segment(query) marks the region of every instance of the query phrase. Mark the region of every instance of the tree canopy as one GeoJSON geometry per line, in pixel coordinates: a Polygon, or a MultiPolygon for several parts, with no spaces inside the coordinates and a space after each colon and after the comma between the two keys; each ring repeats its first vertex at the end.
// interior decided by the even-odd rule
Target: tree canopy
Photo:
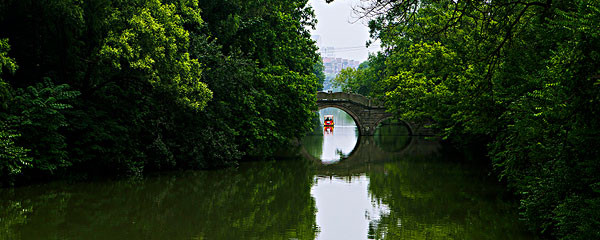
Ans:
{"type": "Polygon", "coordinates": [[[589,0],[552,1],[466,1],[368,0],[355,7],[358,15],[369,22],[372,38],[381,40],[385,60],[374,63],[372,56],[368,66],[379,68],[377,77],[370,77],[371,83],[360,80],[367,70],[347,70],[337,78],[347,90],[361,93],[366,88],[371,89],[369,95],[381,97],[396,116],[405,120],[431,122],[442,137],[466,148],[486,148],[490,158],[501,179],[506,181],[521,199],[522,216],[533,230],[561,239],[600,239],[600,197],[598,189],[600,164],[598,115],[600,109],[597,103],[600,97],[599,78],[600,42],[600,3],[589,0]]]}
{"type": "Polygon", "coordinates": [[[0,3],[0,107],[0,178],[4,184],[71,175],[141,174],[149,171],[175,169],[204,168],[233,165],[244,156],[270,156],[277,146],[303,134],[309,129],[315,106],[315,94],[322,71],[315,44],[308,31],[315,23],[313,11],[305,0],[287,2],[271,1],[124,0],[120,1],[101,0],[87,1],[56,0],[52,1],[11,0],[0,3]]]}

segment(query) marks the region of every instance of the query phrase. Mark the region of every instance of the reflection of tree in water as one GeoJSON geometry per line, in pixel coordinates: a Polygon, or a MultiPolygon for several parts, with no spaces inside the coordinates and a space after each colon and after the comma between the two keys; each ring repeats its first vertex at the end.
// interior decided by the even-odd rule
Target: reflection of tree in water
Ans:
{"type": "Polygon", "coordinates": [[[497,184],[492,177],[463,165],[434,159],[420,158],[406,158],[394,162],[384,163],[382,168],[372,167],[368,174],[370,179],[369,192],[377,203],[387,205],[390,211],[372,221],[369,226],[369,236],[373,239],[531,239],[520,227],[515,211],[516,207],[497,195],[503,188],[497,184]]]}
{"type": "Polygon", "coordinates": [[[376,145],[372,137],[361,137],[358,151],[353,153],[348,159],[329,165],[317,165],[316,169],[318,176],[327,176],[350,181],[354,177],[361,178],[365,173],[369,180],[368,189],[374,208],[379,209],[379,213],[366,216],[369,222],[368,239],[531,239],[519,222],[514,202],[502,197],[503,187],[498,184],[493,176],[488,176],[485,170],[481,171],[481,166],[472,166],[459,164],[447,152],[441,152],[438,143],[413,137],[409,148],[401,153],[388,153],[384,156],[378,158],[379,151],[374,151],[382,146],[376,145]]]}
{"type": "MultiPolygon", "coordinates": [[[[27,222],[27,216],[32,209],[23,207],[21,201],[7,200],[0,201],[0,239],[20,239],[19,233],[14,231],[13,228],[21,225],[27,222]]],[[[4,190],[0,190],[0,194],[6,195],[10,195],[11,190],[10,192],[9,188],[4,190]]]]}
{"type": "Polygon", "coordinates": [[[340,149],[336,149],[336,155],[340,156],[339,157],[339,159],[343,159],[347,158],[349,154],[344,154],[342,150],[340,149]]]}
{"type": "Polygon", "coordinates": [[[0,189],[0,239],[222,239],[314,239],[316,235],[315,203],[310,193],[314,175],[306,161],[293,161],[243,164],[239,169],[187,172],[148,178],[143,180],[82,183],[70,185],[59,183],[13,189],[0,189]]]}
{"type": "Polygon", "coordinates": [[[377,145],[383,150],[391,153],[395,152],[399,152],[405,149],[410,143],[411,139],[409,135],[409,131],[405,124],[397,123],[384,123],[377,127],[374,134],[374,140],[377,145]]]}
{"type": "Polygon", "coordinates": [[[312,156],[317,157],[322,156],[324,140],[323,134],[322,131],[320,135],[314,134],[308,135],[303,138],[302,139],[301,144],[302,142],[302,147],[312,156]]]}

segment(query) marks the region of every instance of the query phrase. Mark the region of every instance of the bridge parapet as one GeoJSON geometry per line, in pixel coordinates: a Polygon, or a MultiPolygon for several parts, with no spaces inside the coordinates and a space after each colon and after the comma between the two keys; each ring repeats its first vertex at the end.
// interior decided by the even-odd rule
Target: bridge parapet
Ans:
{"type": "Polygon", "coordinates": [[[317,92],[317,99],[321,101],[351,101],[364,106],[372,108],[385,108],[383,103],[380,101],[374,100],[370,98],[358,94],[341,92],[335,92],[331,93],[325,92],[317,92]]]}

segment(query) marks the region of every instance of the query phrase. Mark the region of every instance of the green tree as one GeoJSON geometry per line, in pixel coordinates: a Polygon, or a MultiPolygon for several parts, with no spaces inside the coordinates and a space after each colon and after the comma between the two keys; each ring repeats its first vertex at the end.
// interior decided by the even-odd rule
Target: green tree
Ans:
{"type": "Polygon", "coordinates": [[[380,53],[376,55],[370,55],[368,60],[360,64],[357,69],[350,68],[342,69],[340,73],[336,75],[332,82],[334,87],[340,87],[343,92],[355,93],[376,98],[381,98],[382,91],[379,87],[381,84],[381,72],[385,67],[384,63],[385,57],[380,53]]]}
{"type": "MultiPolygon", "coordinates": [[[[20,175],[23,168],[31,164],[31,159],[27,154],[30,150],[22,147],[16,144],[15,140],[21,136],[15,129],[7,124],[7,117],[9,116],[6,112],[12,100],[12,87],[1,78],[0,79],[0,108],[3,112],[0,112],[0,183],[5,183],[12,184],[16,176],[20,175]]],[[[17,66],[14,60],[8,56],[10,46],[7,39],[0,39],[0,76],[6,69],[11,75],[17,70],[17,66]]]]}
{"type": "MultiPolygon", "coordinates": [[[[314,26],[314,15],[305,0],[283,3],[279,1],[252,1],[136,0],[114,1],[106,0],[84,1],[59,0],[55,1],[9,0],[0,4],[0,37],[14,39],[10,54],[21,68],[14,75],[2,74],[3,105],[19,88],[19,102],[10,108],[31,112],[36,119],[51,119],[46,124],[24,129],[43,128],[59,135],[26,133],[10,130],[10,138],[39,158],[48,158],[49,165],[33,165],[32,169],[61,175],[76,172],[86,174],[139,174],[149,171],[182,168],[209,168],[235,164],[243,155],[267,156],[289,139],[303,135],[310,127],[319,75],[319,55],[306,27],[314,26]],[[59,111],[31,104],[51,95],[54,88],[81,93],[76,99],[63,99],[73,106],[59,111]],[[49,155],[42,147],[48,142],[56,151],[49,155]],[[56,85],[41,85],[47,77],[56,85]],[[47,136],[55,140],[48,141],[39,136],[47,136]]],[[[9,47],[2,41],[2,49],[9,47]]],[[[13,120],[21,115],[14,113],[13,120]]]]}
{"type": "Polygon", "coordinates": [[[199,5],[204,14],[203,18],[216,43],[221,46],[224,55],[236,59],[240,67],[229,68],[228,72],[219,72],[216,65],[211,65],[212,72],[206,75],[209,86],[216,94],[213,102],[218,109],[213,116],[222,115],[227,116],[222,123],[226,124],[235,137],[234,141],[244,152],[257,156],[268,155],[276,149],[271,146],[278,146],[295,137],[300,137],[311,129],[311,122],[315,108],[314,100],[317,89],[319,56],[316,52],[316,47],[306,27],[314,27],[314,15],[306,0],[299,0],[285,3],[278,1],[250,1],[233,0],[229,1],[200,1],[199,5]],[[212,73],[228,76],[214,78],[212,73]]]}
{"type": "Polygon", "coordinates": [[[326,77],[324,71],[324,66],[322,60],[319,60],[314,66],[314,73],[317,78],[317,89],[318,91],[322,91],[323,89],[323,85],[326,77]]]}
{"type": "Polygon", "coordinates": [[[0,39],[0,108],[5,109],[8,107],[7,103],[10,99],[12,94],[11,93],[11,89],[10,85],[1,78],[3,72],[7,70],[9,74],[14,74],[17,69],[17,66],[15,60],[9,57],[8,53],[10,50],[10,46],[7,39],[0,39]]]}
{"type": "Polygon", "coordinates": [[[390,110],[404,120],[431,121],[442,136],[462,146],[488,146],[489,154],[499,174],[520,197],[523,217],[532,229],[550,236],[567,239],[598,239],[599,197],[598,186],[599,178],[591,173],[598,172],[598,121],[596,115],[598,111],[598,35],[599,9],[597,1],[577,0],[557,2],[519,1],[476,2],[448,1],[385,0],[381,1],[367,1],[357,10],[361,16],[370,20],[371,36],[380,39],[385,49],[385,69],[379,72],[384,75],[379,87],[390,110]]]}
{"type": "MultiPolygon", "coordinates": [[[[189,27],[202,24],[197,5],[190,1],[183,1],[169,4],[154,0],[142,1],[100,1],[75,2],[66,0],[45,2],[33,1],[8,1],[2,4],[2,16],[0,20],[4,35],[18,41],[11,52],[21,68],[16,74],[5,79],[13,86],[26,89],[41,82],[43,78],[49,77],[60,86],[66,83],[81,92],[81,97],[73,103],[73,108],[63,113],[69,127],[63,130],[65,142],[69,147],[68,158],[72,160],[71,169],[87,172],[112,173],[141,173],[144,168],[155,169],[171,168],[185,156],[174,154],[179,148],[175,142],[168,142],[166,136],[176,135],[172,126],[176,125],[176,113],[201,111],[211,97],[211,92],[201,80],[202,67],[198,60],[190,57],[189,27]]],[[[30,110],[30,105],[24,105],[24,109],[30,110]]]]}
{"type": "Polygon", "coordinates": [[[69,90],[69,86],[65,84],[56,86],[47,78],[44,83],[40,83],[25,89],[18,89],[15,93],[14,99],[10,102],[9,113],[4,120],[9,126],[17,131],[20,135],[15,142],[20,146],[25,146],[32,151],[26,155],[32,158],[30,165],[32,170],[37,170],[42,171],[41,174],[50,174],[60,168],[63,168],[71,165],[66,148],[67,147],[63,133],[61,128],[69,126],[64,115],[65,110],[72,107],[68,103],[80,93],[76,91],[69,90]]]}

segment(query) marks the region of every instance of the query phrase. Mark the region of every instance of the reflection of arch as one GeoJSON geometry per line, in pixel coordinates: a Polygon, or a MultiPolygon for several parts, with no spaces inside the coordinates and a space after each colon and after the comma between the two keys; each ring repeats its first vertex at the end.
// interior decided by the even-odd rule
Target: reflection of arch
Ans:
{"type": "MultiPolygon", "coordinates": [[[[393,115],[387,112],[385,107],[380,102],[372,100],[359,94],[354,94],[339,92],[334,93],[318,92],[317,95],[317,105],[319,110],[328,107],[332,107],[340,109],[349,114],[354,120],[359,130],[360,135],[373,135],[378,124],[382,121],[393,116],[393,115]]],[[[403,122],[407,125],[411,135],[433,135],[430,130],[409,122],[403,122]]]]}
{"type": "Polygon", "coordinates": [[[345,158],[338,162],[331,164],[323,164],[319,158],[313,156],[302,146],[300,146],[300,155],[306,159],[310,160],[318,166],[317,171],[317,175],[342,176],[350,176],[366,172],[364,168],[370,168],[372,163],[389,161],[395,158],[402,157],[427,156],[435,154],[439,151],[440,145],[438,141],[432,141],[426,140],[422,137],[408,136],[404,136],[409,138],[409,142],[403,150],[396,152],[386,152],[377,146],[372,136],[364,136],[360,137],[354,150],[345,158]]]}
{"type": "MultiPolygon", "coordinates": [[[[386,152],[379,146],[376,143],[373,136],[359,136],[356,144],[353,150],[347,156],[343,158],[340,162],[346,162],[365,161],[365,158],[368,162],[375,161],[381,161],[386,159],[391,155],[401,155],[407,152],[411,151],[411,148],[414,138],[409,136],[409,143],[402,150],[394,152],[386,152]]],[[[308,152],[304,146],[300,146],[300,154],[305,158],[320,163],[321,159],[312,155],[308,152]]]]}
{"type": "Polygon", "coordinates": [[[400,153],[404,151],[411,143],[413,139],[409,135],[405,135],[389,134],[385,131],[387,127],[392,126],[392,128],[401,126],[406,129],[409,130],[405,123],[400,125],[396,124],[391,125],[385,126],[382,125],[378,126],[378,130],[380,130],[379,134],[374,135],[373,138],[374,144],[376,145],[385,152],[392,153],[400,153]]]}

